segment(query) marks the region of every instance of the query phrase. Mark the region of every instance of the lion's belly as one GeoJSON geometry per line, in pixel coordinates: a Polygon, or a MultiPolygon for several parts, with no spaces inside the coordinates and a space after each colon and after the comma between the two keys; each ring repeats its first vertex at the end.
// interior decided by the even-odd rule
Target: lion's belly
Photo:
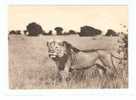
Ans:
{"type": "Polygon", "coordinates": [[[76,68],[80,68],[93,66],[97,60],[98,58],[98,54],[96,52],[86,53],[81,52],[76,55],[76,60],[73,60],[74,64],[73,62],[73,67],[76,68]]]}

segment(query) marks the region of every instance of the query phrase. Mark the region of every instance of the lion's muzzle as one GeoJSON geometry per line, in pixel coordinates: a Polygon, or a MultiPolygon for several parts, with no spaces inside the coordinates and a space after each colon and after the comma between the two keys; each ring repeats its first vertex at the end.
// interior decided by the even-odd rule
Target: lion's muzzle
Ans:
{"type": "Polygon", "coordinates": [[[52,58],[56,58],[58,56],[56,55],[58,54],[49,52],[49,57],[52,58]]]}

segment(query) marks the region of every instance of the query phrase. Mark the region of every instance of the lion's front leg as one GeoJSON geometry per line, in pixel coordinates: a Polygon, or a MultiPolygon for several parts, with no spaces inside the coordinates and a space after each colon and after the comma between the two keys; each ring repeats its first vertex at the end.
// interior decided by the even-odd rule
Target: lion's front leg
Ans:
{"type": "Polygon", "coordinates": [[[69,60],[68,60],[64,66],[64,69],[60,71],[59,72],[61,76],[63,82],[67,82],[70,78],[70,71],[69,73],[71,64],[69,60]]]}
{"type": "Polygon", "coordinates": [[[59,72],[61,76],[61,81],[64,83],[66,83],[69,76],[67,72],[64,70],[59,72]]]}

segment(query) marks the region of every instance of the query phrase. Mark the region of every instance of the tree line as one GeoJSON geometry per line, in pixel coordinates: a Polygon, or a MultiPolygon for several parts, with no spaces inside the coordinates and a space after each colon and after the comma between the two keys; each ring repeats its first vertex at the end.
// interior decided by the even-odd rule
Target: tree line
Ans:
{"type": "MultiPolygon", "coordinates": [[[[99,29],[97,29],[93,27],[85,25],[85,26],[80,27],[80,32],[76,32],[75,30],[71,29],[67,32],[62,32],[64,31],[63,27],[60,27],[58,26],[53,29],[56,31],[56,35],[72,35],[87,36],[95,36],[103,34],[101,33],[103,32],[99,29]]],[[[26,27],[26,30],[23,31],[23,34],[27,36],[32,36],[47,35],[53,35],[53,31],[51,30],[48,31],[50,32],[45,32],[45,31],[40,24],[39,24],[35,22],[33,22],[29,23],[26,27]]],[[[110,29],[108,29],[105,35],[106,36],[118,36],[118,35],[114,30],[110,29]]],[[[22,34],[20,30],[10,30],[9,33],[11,35],[13,34],[20,35],[22,34]]]]}

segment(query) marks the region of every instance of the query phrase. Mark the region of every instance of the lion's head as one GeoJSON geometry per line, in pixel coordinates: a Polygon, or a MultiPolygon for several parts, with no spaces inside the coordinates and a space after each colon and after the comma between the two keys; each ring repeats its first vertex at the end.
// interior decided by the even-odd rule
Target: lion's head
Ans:
{"type": "Polygon", "coordinates": [[[47,42],[48,51],[49,55],[50,58],[55,59],[62,58],[63,57],[71,54],[71,52],[77,52],[80,50],[74,47],[69,43],[66,41],[51,40],[47,42]]]}

